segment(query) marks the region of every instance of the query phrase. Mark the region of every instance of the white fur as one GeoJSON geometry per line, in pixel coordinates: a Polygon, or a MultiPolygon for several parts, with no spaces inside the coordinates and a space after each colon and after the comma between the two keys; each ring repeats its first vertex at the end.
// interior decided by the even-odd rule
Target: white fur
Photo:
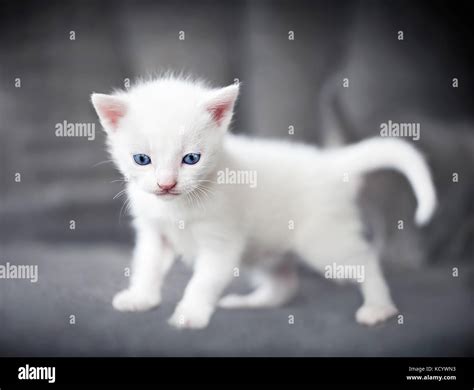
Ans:
{"type": "Polygon", "coordinates": [[[140,84],[129,91],[110,95],[93,94],[92,100],[108,136],[108,144],[114,160],[128,181],[127,190],[137,235],[137,241],[133,261],[133,274],[129,288],[115,296],[113,303],[117,310],[147,310],[161,303],[161,285],[174,259],[179,255],[194,267],[194,273],[169,323],[177,327],[198,328],[205,327],[219,302],[222,307],[252,307],[275,306],[287,302],[296,291],[297,279],[294,270],[281,260],[286,252],[294,252],[313,268],[323,271],[326,264],[357,264],[365,266],[365,281],[361,286],[364,302],[356,314],[357,321],[369,325],[385,320],[397,312],[379,266],[377,256],[361,234],[363,228],[355,202],[360,174],[382,168],[396,169],[406,175],[418,199],[417,223],[427,223],[433,212],[437,201],[427,165],[415,148],[400,140],[386,139],[372,139],[339,149],[324,151],[308,145],[272,140],[263,140],[233,135],[227,132],[238,91],[237,85],[215,90],[193,81],[168,78],[140,84]],[[256,270],[261,275],[254,292],[246,296],[231,296],[219,298],[232,279],[237,267],[244,276],[256,270]],[[257,172],[257,186],[217,183],[217,172],[227,169],[236,172],[257,172]],[[182,195],[156,195],[158,182],[164,178],[177,180],[176,190],[182,195]],[[180,162],[184,154],[201,152],[201,160],[195,165],[185,165],[180,162]],[[138,166],[131,156],[136,153],[145,153],[151,157],[152,165],[138,166]],[[106,110],[116,107],[120,119],[114,126],[109,120],[106,110]],[[226,106],[224,115],[219,122],[212,116],[212,108],[226,106]]]}

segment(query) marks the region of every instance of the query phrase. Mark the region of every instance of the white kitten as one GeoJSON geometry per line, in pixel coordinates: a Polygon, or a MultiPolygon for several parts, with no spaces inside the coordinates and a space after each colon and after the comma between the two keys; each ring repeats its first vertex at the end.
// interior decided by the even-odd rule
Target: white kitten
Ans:
{"type": "Polygon", "coordinates": [[[210,89],[201,83],[183,79],[165,78],[140,84],[127,91],[110,95],[92,94],[92,102],[107,133],[110,152],[119,169],[128,180],[128,190],[137,236],[130,287],[114,296],[113,305],[117,310],[136,311],[151,309],[160,303],[162,282],[177,255],[193,263],[194,273],[169,322],[176,327],[201,328],[206,326],[217,305],[228,308],[277,306],[286,303],[296,291],[297,279],[294,268],[282,261],[285,252],[294,252],[313,268],[324,272],[327,265],[362,266],[365,280],[361,285],[363,304],[356,313],[357,321],[370,326],[397,314],[374,251],[362,236],[363,228],[355,202],[360,174],[382,168],[396,169],[406,175],[414,190],[418,203],[415,220],[419,225],[428,222],[436,206],[435,192],[427,165],[415,148],[408,143],[392,139],[370,139],[350,146],[329,150],[319,150],[313,146],[277,141],[255,139],[227,134],[239,88],[237,84],[220,89],[210,89]],[[231,295],[221,299],[221,294],[231,281],[237,268],[242,276],[253,273],[257,288],[249,295],[231,295]]]}

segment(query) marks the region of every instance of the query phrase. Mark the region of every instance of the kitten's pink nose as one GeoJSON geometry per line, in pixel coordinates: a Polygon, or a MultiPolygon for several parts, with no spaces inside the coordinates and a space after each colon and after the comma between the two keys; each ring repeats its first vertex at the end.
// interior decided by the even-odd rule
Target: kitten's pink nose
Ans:
{"type": "Polygon", "coordinates": [[[173,188],[177,185],[177,182],[175,181],[168,181],[170,182],[166,182],[160,183],[158,181],[158,187],[163,190],[167,190],[167,191],[172,189],[173,188]]]}

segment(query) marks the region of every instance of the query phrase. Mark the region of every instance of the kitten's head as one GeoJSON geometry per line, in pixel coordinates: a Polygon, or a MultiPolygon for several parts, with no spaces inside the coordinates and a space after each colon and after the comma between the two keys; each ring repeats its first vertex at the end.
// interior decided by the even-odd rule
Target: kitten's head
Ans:
{"type": "Polygon", "coordinates": [[[233,85],[220,89],[210,89],[199,83],[186,80],[167,78],[139,84],[126,92],[120,92],[109,95],[95,93],[90,97],[102,125],[107,134],[107,142],[114,161],[125,177],[145,192],[152,193],[163,199],[172,199],[194,190],[205,182],[213,170],[222,146],[222,138],[231,121],[234,105],[238,95],[239,85],[233,85]]]}

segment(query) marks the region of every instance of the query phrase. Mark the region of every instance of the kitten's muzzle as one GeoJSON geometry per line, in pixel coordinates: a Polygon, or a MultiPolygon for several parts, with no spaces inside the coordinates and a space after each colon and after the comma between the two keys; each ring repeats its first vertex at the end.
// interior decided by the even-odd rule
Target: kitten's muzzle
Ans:
{"type": "Polygon", "coordinates": [[[180,195],[180,192],[176,191],[177,190],[173,191],[173,188],[175,188],[177,184],[177,182],[171,182],[167,183],[157,183],[158,187],[154,192],[155,194],[159,196],[164,195],[180,195]]]}

